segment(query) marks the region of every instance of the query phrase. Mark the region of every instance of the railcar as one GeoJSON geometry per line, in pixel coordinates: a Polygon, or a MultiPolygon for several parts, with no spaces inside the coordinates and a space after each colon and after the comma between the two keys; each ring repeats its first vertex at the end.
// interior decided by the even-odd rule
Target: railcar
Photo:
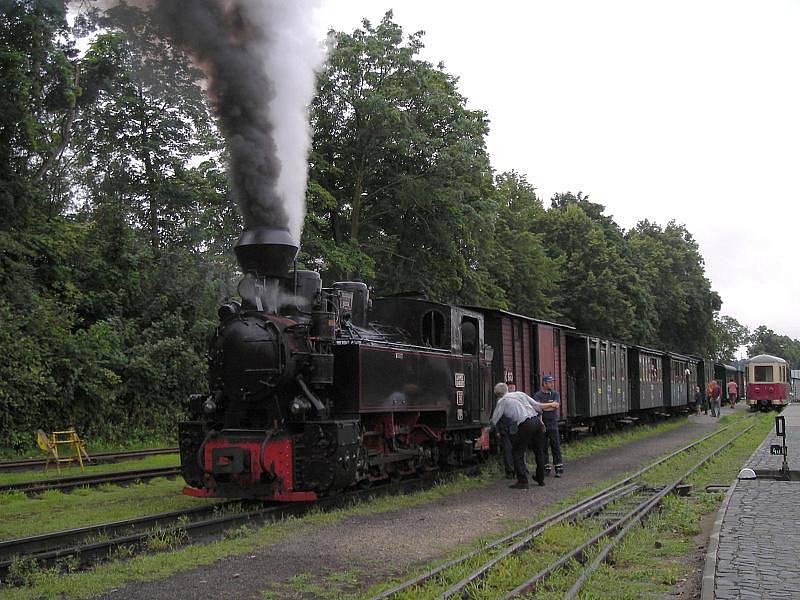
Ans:
{"type": "Polygon", "coordinates": [[[714,370],[715,378],[722,389],[720,398],[723,405],[729,401],[727,386],[728,382],[736,380],[739,393],[742,393],[743,386],[741,384],[739,380],[737,369],[735,366],[721,363],[714,363],[714,370]]]}
{"type": "Polygon", "coordinates": [[[486,343],[493,348],[492,377],[493,382],[506,382],[511,390],[520,390],[532,396],[540,387],[543,375],[551,375],[554,379],[554,388],[561,396],[560,420],[565,421],[568,413],[566,409],[570,401],[566,383],[566,332],[575,329],[570,326],[537,319],[502,310],[470,307],[483,315],[486,329],[486,343]]]}
{"type": "Polygon", "coordinates": [[[569,409],[569,417],[571,422],[577,425],[583,424],[604,425],[616,417],[629,413],[631,409],[631,403],[628,379],[628,346],[623,343],[581,333],[568,331],[566,335],[568,393],[570,398],[569,409]]]}
{"type": "Polygon", "coordinates": [[[628,352],[628,368],[630,387],[631,409],[637,412],[653,411],[664,408],[663,361],[661,351],[639,346],[630,346],[628,352]]]}
{"type": "Polygon", "coordinates": [[[663,372],[664,404],[665,408],[680,409],[694,404],[694,387],[697,383],[698,360],[692,357],[671,353],[663,353],[663,372]]]}
{"type": "Polygon", "coordinates": [[[746,363],[746,398],[751,410],[762,410],[779,409],[786,405],[789,401],[790,374],[789,365],[786,360],[770,355],[763,354],[748,359],[746,363]]]}

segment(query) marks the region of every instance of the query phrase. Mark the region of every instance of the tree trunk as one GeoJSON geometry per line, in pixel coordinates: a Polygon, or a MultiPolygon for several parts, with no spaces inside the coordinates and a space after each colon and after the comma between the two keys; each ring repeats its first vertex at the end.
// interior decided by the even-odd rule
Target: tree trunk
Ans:
{"type": "MultiPolygon", "coordinates": [[[[60,142],[50,155],[44,162],[33,177],[33,183],[39,183],[62,155],[68,144],[71,135],[72,127],[76,114],[77,93],[73,97],[69,107],[60,127],[60,142]]],[[[75,67],[74,87],[77,92],[80,74],[80,65],[76,62],[75,67]]]]}

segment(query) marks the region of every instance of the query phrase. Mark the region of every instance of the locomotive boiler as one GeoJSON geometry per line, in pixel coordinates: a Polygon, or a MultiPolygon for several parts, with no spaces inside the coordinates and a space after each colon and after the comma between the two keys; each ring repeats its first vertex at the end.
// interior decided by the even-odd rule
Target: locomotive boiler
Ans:
{"type": "Polygon", "coordinates": [[[488,438],[484,431],[491,412],[491,349],[484,345],[483,315],[469,309],[433,302],[418,296],[401,296],[371,300],[365,283],[344,281],[323,289],[319,273],[294,268],[298,247],[286,229],[262,228],[244,231],[233,250],[245,276],[239,285],[240,302],[229,302],[219,308],[219,324],[209,347],[209,394],[189,398],[189,418],[178,426],[181,460],[187,495],[304,501],[345,488],[460,463],[488,450],[488,438]]]}

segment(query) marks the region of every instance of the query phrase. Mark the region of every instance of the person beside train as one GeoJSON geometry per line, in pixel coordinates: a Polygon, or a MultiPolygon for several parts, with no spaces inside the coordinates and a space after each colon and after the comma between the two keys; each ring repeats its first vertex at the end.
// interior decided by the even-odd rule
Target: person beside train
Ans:
{"type": "Polygon", "coordinates": [[[512,452],[513,464],[517,482],[510,487],[517,489],[527,489],[529,485],[529,473],[525,457],[525,452],[528,447],[534,447],[536,462],[536,474],[535,478],[539,485],[544,485],[544,462],[543,451],[545,427],[539,415],[545,410],[557,407],[556,403],[541,404],[523,392],[517,391],[509,392],[507,384],[501,382],[495,385],[494,392],[498,400],[490,421],[490,427],[496,428],[502,417],[506,417],[517,427],[517,431],[512,440],[512,452]]]}
{"type": "Polygon", "coordinates": [[[504,416],[499,421],[497,427],[497,431],[499,435],[501,447],[503,452],[503,456],[506,478],[511,479],[516,478],[512,451],[513,441],[513,437],[517,432],[517,426],[512,420],[504,416]]]}
{"type": "Polygon", "coordinates": [[[710,400],[710,407],[712,415],[710,416],[719,418],[721,415],[721,388],[716,380],[711,380],[711,391],[709,396],[710,400]]]}
{"type": "Polygon", "coordinates": [[[704,393],[700,385],[696,385],[695,388],[694,397],[696,412],[698,416],[702,410],[706,416],[708,413],[708,404],[704,393]]]}
{"type": "Polygon", "coordinates": [[[554,389],[554,377],[546,374],[542,379],[541,388],[533,395],[533,399],[542,404],[555,404],[554,408],[545,408],[542,417],[546,430],[544,448],[545,474],[549,474],[553,468],[555,478],[562,477],[564,467],[560,441],[558,406],[560,405],[560,393],[554,389]],[[549,459],[551,452],[553,457],[552,468],[549,459]]]}
{"type": "Polygon", "coordinates": [[[738,391],[738,386],[735,380],[731,379],[727,384],[728,399],[730,403],[731,408],[734,408],[737,399],[738,391]]]}

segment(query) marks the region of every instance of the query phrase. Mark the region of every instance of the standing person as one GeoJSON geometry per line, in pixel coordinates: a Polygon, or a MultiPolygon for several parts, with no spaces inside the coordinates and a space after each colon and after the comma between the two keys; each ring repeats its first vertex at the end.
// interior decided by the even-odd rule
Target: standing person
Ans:
{"type": "Polygon", "coordinates": [[[542,404],[555,404],[555,408],[546,408],[542,414],[542,419],[546,429],[546,436],[544,446],[544,458],[546,462],[545,474],[550,474],[551,466],[549,462],[549,455],[551,451],[556,478],[561,477],[564,469],[563,459],[560,444],[560,437],[557,408],[560,404],[560,395],[554,388],[554,378],[550,375],[545,375],[542,379],[541,389],[534,394],[533,399],[542,404]]]}
{"type": "Polygon", "coordinates": [[[496,427],[501,418],[505,417],[511,420],[517,427],[517,433],[513,436],[512,445],[512,456],[517,482],[510,487],[517,489],[527,489],[529,485],[529,474],[524,452],[532,444],[535,450],[537,467],[536,472],[536,480],[540,485],[544,485],[544,463],[542,452],[545,428],[539,416],[544,409],[558,406],[554,404],[541,404],[523,392],[509,392],[506,383],[498,383],[494,389],[495,396],[499,398],[491,419],[490,427],[496,427]]]}
{"type": "Polygon", "coordinates": [[[712,380],[711,385],[711,392],[710,396],[711,408],[712,417],[721,417],[721,388],[716,380],[712,380]]]}
{"type": "Polygon", "coordinates": [[[515,473],[512,450],[513,437],[517,432],[517,427],[515,423],[507,417],[502,417],[498,423],[497,430],[499,434],[503,455],[505,474],[506,478],[515,478],[515,473]]]}
{"type": "Polygon", "coordinates": [[[738,391],[738,386],[735,380],[731,379],[727,385],[728,399],[730,403],[731,408],[734,408],[737,399],[738,391]]]}
{"type": "Polygon", "coordinates": [[[708,413],[707,407],[707,403],[704,396],[703,392],[700,386],[696,385],[695,387],[694,398],[696,409],[696,414],[700,414],[701,408],[704,412],[704,415],[708,413]]]}

